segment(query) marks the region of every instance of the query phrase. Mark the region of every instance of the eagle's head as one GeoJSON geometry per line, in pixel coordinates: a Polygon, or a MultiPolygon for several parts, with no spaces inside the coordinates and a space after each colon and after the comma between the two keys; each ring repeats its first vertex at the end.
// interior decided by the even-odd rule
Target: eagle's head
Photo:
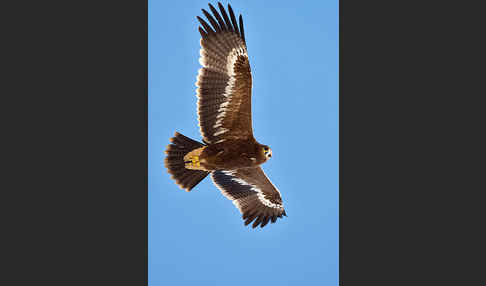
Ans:
{"type": "Polygon", "coordinates": [[[272,151],[270,147],[266,145],[262,145],[262,150],[266,160],[267,160],[272,157],[272,151]]]}

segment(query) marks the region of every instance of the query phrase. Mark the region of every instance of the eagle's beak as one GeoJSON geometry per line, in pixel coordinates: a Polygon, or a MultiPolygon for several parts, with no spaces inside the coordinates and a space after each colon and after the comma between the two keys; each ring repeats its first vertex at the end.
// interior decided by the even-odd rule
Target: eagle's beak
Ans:
{"type": "Polygon", "coordinates": [[[272,157],[272,152],[270,149],[267,153],[266,151],[266,155],[268,158],[272,157]]]}

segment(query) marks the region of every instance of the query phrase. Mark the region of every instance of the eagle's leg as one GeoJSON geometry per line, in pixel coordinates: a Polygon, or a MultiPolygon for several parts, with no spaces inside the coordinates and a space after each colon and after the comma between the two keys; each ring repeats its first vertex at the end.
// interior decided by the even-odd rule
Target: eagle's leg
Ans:
{"type": "Polygon", "coordinates": [[[201,153],[205,147],[201,147],[190,152],[184,156],[185,168],[188,169],[199,170],[203,170],[205,169],[201,167],[200,157],[201,153]]]}

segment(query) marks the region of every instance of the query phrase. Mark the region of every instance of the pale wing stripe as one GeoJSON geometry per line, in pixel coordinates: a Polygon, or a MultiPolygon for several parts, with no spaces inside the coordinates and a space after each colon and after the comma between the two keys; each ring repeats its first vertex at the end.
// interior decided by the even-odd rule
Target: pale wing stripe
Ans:
{"type": "MultiPolygon", "coordinates": [[[[227,132],[230,129],[222,127],[223,122],[226,118],[226,113],[227,107],[232,99],[234,98],[230,95],[234,92],[234,85],[236,80],[235,76],[234,67],[238,56],[243,56],[247,57],[247,53],[245,47],[241,47],[237,48],[233,48],[226,58],[226,62],[225,73],[230,77],[225,88],[223,95],[226,99],[226,101],[220,104],[218,111],[217,119],[213,127],[215,130],[214,136],[218,136],[227,132]]],[[[206,58],[206,54],[202,48],[201,50],[202,60],[200,60],[201,64],[205,66],[206,64],[211,67],[208,60],[206,58]]],[[[201,78],[203,73],[200,68],[197,81],[195,86],[201,87],[201,78]]],[[[222,66],[215,61],[214,62],[212,67],[216,70],[223,70],[222,66]]],[[[238,103],[234,103],[235,106],[241,106],[241,98],[238,103]]],[[[200,90],[197,90],[198,94],[200,94],[200,90]]]]}
{"type": "MultiPolygon", "coordinates": [[[[248,65],[248,56],[243,34],[243,28],[238,26],[232,10],[227,16],[224,7],[218,4],[221,14],[210,5],[211,10],[215,15],[215,19],[203,8],[203,12],[210,24],[201,18],[197,17],[203,28],[199,28],[202,37],[200,41],[201,46],[199,62],[204,67],[199,70],[196,83],[198,102],[198,115],[200,130],[205,141],[209,143],[220,142],[234,137],[232,128],[237,120],[248,121],[245,116],[242,120],[240,115],[247,116],[248,112],[242,113],[240,109],[244,100],[240,94],[234,97],[233,93],[241,91],[236,86],[237,82],[235,65],[240,57],[245,57],[248,65]]],[[[243,25],[241,18],[239,25],[243,25]]],[[[248,136],[246,131],[243,136],[248,136]]]]}
{"type": "Polygon", "coordinates": [[[241,185],[246,185],[251,187],[251,190],[255,191],[257,194],[259,200],[266,206],[272,208],[283,210],[283,205],[281,204],[276,204],[265,198],[265,196],[262,190],[256,186],[245,181],[239,178],[235,177],[233,177],[232,180],[240,184],[241,185]]]}
{"type": "MultiPolygon", "coordinates": [[[[247,186],[252,191],[256,193],[258,197],[262,204],[268,207],[283,210],[284,208],[283,204],[277,204],[272,202],[266,198],[262,190],[256,186],[247,182],[244,180],[240,178],[236,177],[236,171],[220,171],[223,173],[231,177],[231,180],[243,186],[247,186]]],[[[223,187],[218,185],[218,186],[222,192],[227,198],[231,200],[235,200],[235,201],[232,202],[237,205],[236,199],[232,197],[230,193],[226,191],[223,187]]],[[[278,189],[274,188],[279,192],[278,189]]]]}

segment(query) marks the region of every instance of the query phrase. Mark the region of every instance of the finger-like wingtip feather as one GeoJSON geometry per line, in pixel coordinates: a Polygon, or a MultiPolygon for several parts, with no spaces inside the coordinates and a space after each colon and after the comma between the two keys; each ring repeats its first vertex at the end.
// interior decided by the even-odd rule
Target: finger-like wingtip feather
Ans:
{"type": "Polygon", "coordinates": [[[202,38],[203,38],[207,37],[207,33],[200,27],[198,29],[200,33],[202,38]]]}
{"type": "Polygon", "coordinates": [[[226,31],[227,29],[226,25],[224,21],[221,17],[217,11],[213,6],[214,5],[209,4],[210,10],[211,10],[213,14],[216,18],[219,24],[219,25],[223,31],[226,31]]]}
{"type": "Polygon", "coordinates": [[[214,18],[213,18],[211,14],[206,11],[205,9],[201,9],[203,13],[209,21],[211,24],[214,30],[217,32],[221,31],[221,28],[214,18]]]}
{"type": "Polygon", "coordinates": [[[215,33],[216,32],[212,30],[212,28],[200,17],[198,16],[196,17],[201,24],[203,26],[206,33],[209,34],[215,33]]]}
{"type": "Polygon", "coordinates": [[[230,4],[228,4],[228,9],[233,26],[234,29],[237,34],[240,34],[237,23],[236,18],[230,4]]]}
{"type": "Polygon", "coordinates": [[[226,12],[223,5],[219,2],[218,1],[218,6],[227,28],[230,31],[234,31],[232,25],[226,12]]]}
{"type": "Polygon", "coordinates": [[[263,215],[260,215],[255,221],[252,226],[252,228],[256,228],[260,223],[263,219],[263,215]]]}
{"type": "Polygon", "coordinates": [[[257,217],[257,213],[253,213],[255,214],[250,215],[245,222],[245,226],[249,224],[257,217]]]}
{"type": "Polygon", "coordinates": [[[265,216],[260,226],[261,226],[262,229],[269,221],[270,219],[270,216],[265,216]]]}
{"type": "Polygon", "coordinates": [[[243,41],[244,42],[246,43],[244,32],[243,19],[241,14],[240,13],[239,18],[240,34],[243,41]]]}
{"type": "Polygon", "coordinates": [[[277,215],[273,215],[271,218],[271,223],[275,223],[277,219],[277,215]]]}

